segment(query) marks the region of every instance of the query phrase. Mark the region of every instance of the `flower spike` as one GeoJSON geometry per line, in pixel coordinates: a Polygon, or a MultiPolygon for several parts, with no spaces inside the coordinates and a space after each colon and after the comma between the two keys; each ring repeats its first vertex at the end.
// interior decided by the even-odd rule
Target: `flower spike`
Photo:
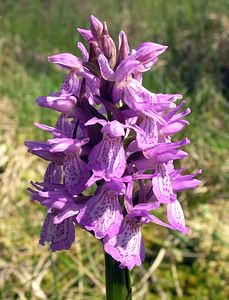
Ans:
{"type": "Polygon", "coordinates": [[[201,169],[192,174],[183,174],[184,168],[174,169],[174,161],[186,158],[189,154],[182,149],[191,142],[186,138],[179,141],[173,137],[190,123],[185,118],[190,112],[190,108],[183,108],[185,103],[180,94],[156,93],[145,88],[142,79],[144,73],[152,69],[167,47],[153,42],[143,42],[134,49],[130,49],[127,36],[122,30],[119,35],[119,42],[117,47],[109,33],[107,23],[90,16],[90,29],[78,29],[86,44],[79,42],[77,46],[81,53],[81,58],[67,52],[49,56],[48,60],[67,73],[58,91],[37,98],[37,105],[60,112],[57,124],[48,125],[33,123],[36,127],[51,135],[47,141],[25,141],[29,152],[49,162],[42,182],[38,183],[31,182],[30,192],[32,200],[47,208],[47,212],[40,236],[40,244],[50,243],[51,250],[56,251],[70,248],[75,239],[75,224],[90,232],[103,243],[104,251],[119,263],[120,268],[131,269],[142,264],[145,254],[143,239],[141,229],[145,224],[152,223],[183,234],[188,234],[183,210],[179,201],[177,193],[185,189],[192,189],[200,185],[200,180],[195,178],[201,173],[201,169]],[[165,207],[166,215],[164,220],[156,217],[156,212],[161,206],[165,207]]]}

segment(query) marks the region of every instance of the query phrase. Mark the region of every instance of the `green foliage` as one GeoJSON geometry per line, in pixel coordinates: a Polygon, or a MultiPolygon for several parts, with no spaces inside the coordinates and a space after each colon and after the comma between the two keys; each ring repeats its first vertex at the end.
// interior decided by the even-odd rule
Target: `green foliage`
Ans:
{"type": "Polygon", "coordinates": [[[201,178],[203,184],[198,189],[181,194],[180,199],[184,207],[191,233],[186,237],[152,225],[143,229],[148,258],[142,267],[133,271],[132,278],[135,299],[223,300],[229,297],[228,281],[229,281],[228,227],[229,197],[227,182],[229,178],[228,150],[229,146],[228,98],[229,65],[227,59],[228,55],[229,19],[226,14],[229,8],[229,2],[225,0],[154,0],[102,0],[98,1],[54,0],[21,1],[7,0],[0,3],[1,16],[0,21],[1,34],[0,39],[0,67],[1,71],[0,88],[0,177],[1,210],[0,243],[0,299],[104,299],[104,281],[103,256],[100,244],[86,233],[77,228],[77,241],[71,251],[52,255],[44,248],[37,246],[38,239],[44,211],[29,202],[29,197],[25,190],[30,179],[37,180],[46,165],[39,160],[28,155],[22,145],[24,139],[45,139],[45,134],[31,127],[33,121],[54,125],[57,113],[37,108],[34,99],[38,96],[57,90],[65,74],[48,64],[46,57],[50,54],[65,52],[79,54],[75,44],[78,40],[83,41],[76,31],[76,27],[87,27],[89,14],[93,14],[108,22],[112,37],[116,37],[122,28],[128,35],[131,46],[135,47],[141,42],[147,40],[169,45],[167,53],[161,57],[158,64],[145,78],[144,84],[153,91],[182,93],[192,110],[189,120],[191,125],[181,135],[190,137],[192,144],[186,149],[190,154],[189,160],[183,164],[190,170],[202,168],[204,172],[201,178]]]}

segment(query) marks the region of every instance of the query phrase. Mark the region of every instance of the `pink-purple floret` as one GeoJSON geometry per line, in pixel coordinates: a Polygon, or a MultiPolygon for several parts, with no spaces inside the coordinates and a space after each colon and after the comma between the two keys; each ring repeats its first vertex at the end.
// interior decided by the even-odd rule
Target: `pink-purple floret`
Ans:
{"type": "Polygon", "coordinates": [[[127,38],[124,32],[120,32],[118,49],[116,48],[105,23],[100,22],[95,16],[90,17],[91,30],[77,29],[88,44],[88,51],[82,43],[78,43],[78,47],[82,54],[82,58],[66,53],[49,56],[49,61],[68,72],[60,90],[38,98],[37,102],[40,106],[55,110],[61,113],[55,127],[34,123],[39,128],[53,135],[47,142],[25,141],[30,152],[49,162],[42,184],[31,182],[32,187],[28,189],[34,199],[47,208],[47,213],[41,233],[40,244],[50,242],[51,251],[69,249],[75,238],[75,224],[91,232],[95,237],[103,242],[104,250],[120,263],[120,267],[131,269],[144,261],[144,247],[141,231],[142,225],[151,222],[187,234],[188,230],[185,224],[184,214],[176,193],[182,190],[196,188],[201,182],[194,177],[202,171],[182,176],[183,168],[175,169],[172,161],[185,158],[188,154],[180,148],[190,143],[188,139],[172,143],[172,136],[182,130],[188,123],[184,118],[191,111],[187,108],[179,112],[185,102],[180,94],[159,94],[151,92],[142,86],[142,74],[152,68],[167,47],[156,43],[146,42],[130,51],[127,38]],[[166,207],[168,221],[163,221],[154,215],[154,211],[162,206],[166,207]]]}

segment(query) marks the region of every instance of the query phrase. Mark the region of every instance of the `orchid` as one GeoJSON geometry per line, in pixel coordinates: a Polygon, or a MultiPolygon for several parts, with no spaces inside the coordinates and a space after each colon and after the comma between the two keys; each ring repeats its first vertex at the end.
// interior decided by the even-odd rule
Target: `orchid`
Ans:
{"type": "Polygon", "coordinates": [[[40,243],[50,242],[52,252],[70,248],[75,238],[75,224],[88,231],[103,243],[105,254],[119,264],[120,270],[124,268],[131,269],[142,264],[145,256],[143,238],[140,230],[144,224],[152,223],[184,234],[188,234],[183,211],[176,192],[197,187],[201,182],[195,178],[201,171],[188,175],[182,175],[184,168],[174,169],[174,161],[183,159],[189,155],[182,148],[191,142],[186,138],[180,141],[174,141],[172,137],[190,123],[183,118],[190,113],[189,107],[180,112],[185,103],[180,94],[170,94],[154,93],[145,88],[142,83],[142,77],[145,72],[152,69],[167,46],[149,42],[142,43],[134,49],[129,48],[127,36],[124,32],[120,32],[118,50],[109,34],[106,22],[102,23],[96,17],[91,16],[89,29],[77,29],[89,45],[89,53],[83,43],[77,43],[83,57],[81,59],[69,53],[51,55],[47,60],[68,72],[58,92],[51,93],[47,96],[38,97],[37,101],[38,105],[62,113],[54,127],[34,122],[36,127],[52,135],[47,141],[25,141],[29,152],[49,162],[43,182],[37,183],[31,182],[32,187],[28,188],[33,200],[46,207],[47,211],[41,234],[40,243]],[[166,221],[155,216],[155,211],[164,207],[166,212],[166,221]]]}

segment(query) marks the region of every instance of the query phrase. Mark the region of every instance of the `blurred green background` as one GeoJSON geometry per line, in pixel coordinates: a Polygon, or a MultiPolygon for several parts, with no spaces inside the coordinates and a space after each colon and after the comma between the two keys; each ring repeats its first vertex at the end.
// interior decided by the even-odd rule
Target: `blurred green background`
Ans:
{"type": "Polygon", "coordinates": [[[108,23],[111,34],[116,41],[118,32],[123,29],[128,35],[130,44],[134,48],[142,41],[152,41],[170,46],[166,54],[162,55],[157,65],[145,77],[144,82],[145,86],[155,92],[182,93],[192,111],[188,119],[191,123],[179,137],[186,136],[190,138],[192,143],[186,149],[191,156],[182,163],[190,171],[203,168],[202,185],[195,190],[180,194],[179,198],[184,208],[188,226],[192,229],[187,237],[151,224],[143,229],[146,248],[146,260],[141,267],[132,271],[133,299],[158,300],[175,299],[196,300],[224,300],[229,298],[229,207],[228,196],[229,162],[228,158],[229,142],[228,102],[229,90],[229,0],[121,0],[102,0],[98,1],[58,0],[1,0],[0,5],[0,179],[1,183],[0,192],[1,197],[0,216],[0,299],[66,299],[71,300],[104,299],[104,276],[103,255],[101,245],[86,232],[76,229],[76,242],[70,251],[51,254],[47,248],[38,246],[39,235],[45,211],[36,204],[30,203],[29,196],[25,190],[31,180],[41,180],[46,163],[26,153],[23,143],[25,139],[44,139],[48,136],[31,126],[34,121],[54,125],[58,113],[38,108],[34,101],[36,97],[57,90],[65,74],[49,64],[46,59],[48,55],[63,52],[70,52],[77,55],[76,41],[83,41],[76,31],[76,27],[88,27],[88,18],[92,14],[108,23]]]}

